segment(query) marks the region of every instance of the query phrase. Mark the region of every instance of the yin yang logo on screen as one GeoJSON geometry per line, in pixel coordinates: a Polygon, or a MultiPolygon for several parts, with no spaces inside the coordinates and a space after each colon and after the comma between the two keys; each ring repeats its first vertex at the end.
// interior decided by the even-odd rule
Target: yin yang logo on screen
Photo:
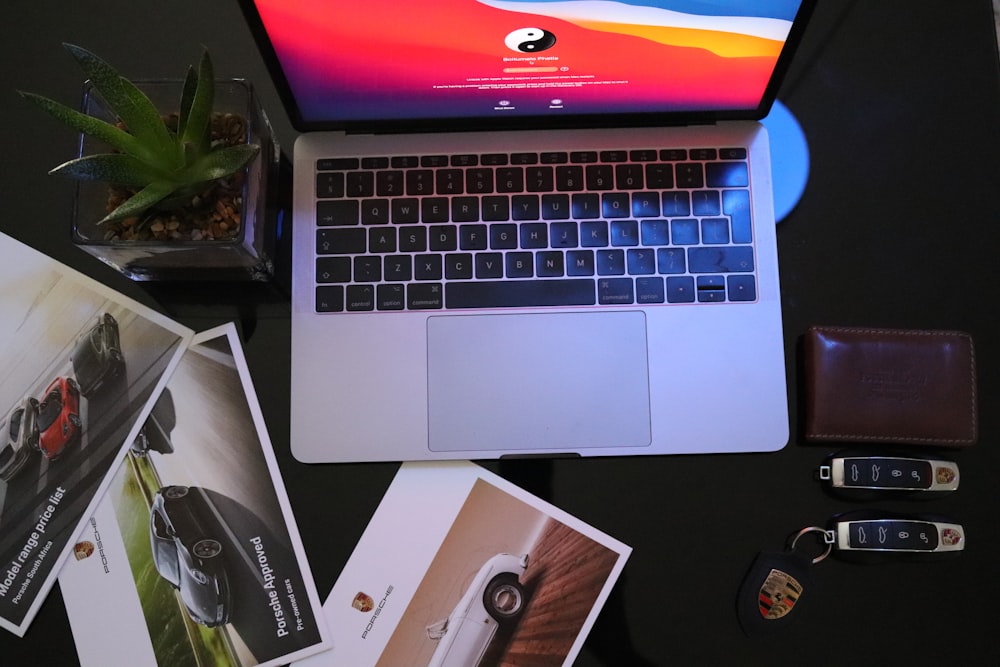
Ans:
{"type": "Polygon", "coordinates": [[[554,34],[544,29],[533,27],[527,27],[512,31],[505,37],[505,45],[513,51],[521,53],[535,53],[547,50],[556,44],[556,38],[554,34]]]}

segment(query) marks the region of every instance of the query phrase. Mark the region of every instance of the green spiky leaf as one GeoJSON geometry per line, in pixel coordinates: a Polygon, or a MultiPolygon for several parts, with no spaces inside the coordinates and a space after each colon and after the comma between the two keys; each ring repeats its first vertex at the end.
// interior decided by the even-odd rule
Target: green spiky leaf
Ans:
{"type": "Polygon", "coordinates": [[[79,180],[100,181],[129,186],[142,186],[157,180],[165,180],[170,177],[150,168],[143,162],[130,155],[117,153],[118,154],[95,154],[71,160],[51,170],[50,174],[70,177],[79,180]]]}
{"type": "Polygon", "coordinates": [[[154,181],[128,199],[101,220],[98,224],[105,224],[113,221],[122,220],[140,215],[153,206],[167,198],[175,189],[175,184],[168,181],[154,181]]]}
{"type": "Polygon", "coordinates": [[[194,144],[200,152],[208,152],[210,148],[210,126],[212,109],[214,102],[214,69],[206,50],[202,55],[197,74],[195,87],[184,126],[183,133],[179,133],[179,139],[182,144],[194,144]]]}
{"type": "Polygon", "coordinates": [[[115,126],[93,117],[70,108],[43,96],[22,91],[19,95],[35,104],[58,120],[78,131],[100,140],[112,147],[135,157],[148,160],[151,156],[149,151],[137,138],[115,126]]]}
{"type": "Polygon", "coordinates": [[[259,146],[244,144],[219,148],[203,155],[188,168],[186,175],[192,182],[209,181],[224,177],[246,167],[259,153],[259,146]]]}

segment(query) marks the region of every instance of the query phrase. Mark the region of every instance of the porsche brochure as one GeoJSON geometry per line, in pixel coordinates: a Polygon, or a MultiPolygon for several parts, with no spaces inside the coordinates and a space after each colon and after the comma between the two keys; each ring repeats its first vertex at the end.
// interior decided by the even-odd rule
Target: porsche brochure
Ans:
{"type": "Polygon", "coordinates": [[[534,655],[534,664],[571,665],[625,563],[632,549],[480,467],[468,462],[403,463],[323,607],[333,635],[333,649],[296,663],[296,667],[433,667],[514,664],[519,656],[534,655]]]}
{"type": "Polygon", "coordinates": [[[124,458],[125,462],[75,548],[76,557],[65,564],[59,580],[82,667],[113,665],[118,655],[128,655],[130,667],[193,665],[239,666],[283,664],[329,647],[325,620],[233,324],[196,335],[124,458]]]}
{"type": "Polygon", "coordinates": [[[7,236],[0,235],[0,429],[0,626],[22,637],[55,580],[61,564],[71,552],[75,538],[95,508],[126,443],[133,438],[193,332],[7,236]]]}

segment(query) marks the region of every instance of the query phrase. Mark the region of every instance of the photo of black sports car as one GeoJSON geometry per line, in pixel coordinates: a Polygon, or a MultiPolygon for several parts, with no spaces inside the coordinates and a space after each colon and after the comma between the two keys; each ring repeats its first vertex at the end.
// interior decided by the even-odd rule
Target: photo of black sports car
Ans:
{"type": "Polygon", "coordinates": [[[213,511],[206,492],[202,488],[173,485],[161,488],[154,496],[151,509],[150,524],[151,546],[154,564],[158,573],[177,590],[192,620],[209,628],[228,623],[231,611],[229,581],[221,538],[225,530],[213,511]]]}
{"type": "Polygon", "coordinates": [[[94,326],[78,338],[71,357],[75,377],[79,385],[81,394],[88,398],[109,380],[118,376],[124,372],[125,362],[121,347],[118,324],[114,317],[108,313],[102,313],[94,326]]]}

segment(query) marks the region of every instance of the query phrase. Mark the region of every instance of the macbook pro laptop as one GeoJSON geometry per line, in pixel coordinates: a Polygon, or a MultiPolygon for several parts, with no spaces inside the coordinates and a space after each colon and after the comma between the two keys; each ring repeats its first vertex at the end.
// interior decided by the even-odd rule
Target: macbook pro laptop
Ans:
{"type": "Polygon", "coordinates": [[[335,2],[244,0],[242,4],[299,135],[293,153],[291,448],[303,462],[453,459],[573,455],[583,456],[774,451],[788,441],[788,412],[768,140],[762,125],[813,0],[452,0],[335,2]]]}

